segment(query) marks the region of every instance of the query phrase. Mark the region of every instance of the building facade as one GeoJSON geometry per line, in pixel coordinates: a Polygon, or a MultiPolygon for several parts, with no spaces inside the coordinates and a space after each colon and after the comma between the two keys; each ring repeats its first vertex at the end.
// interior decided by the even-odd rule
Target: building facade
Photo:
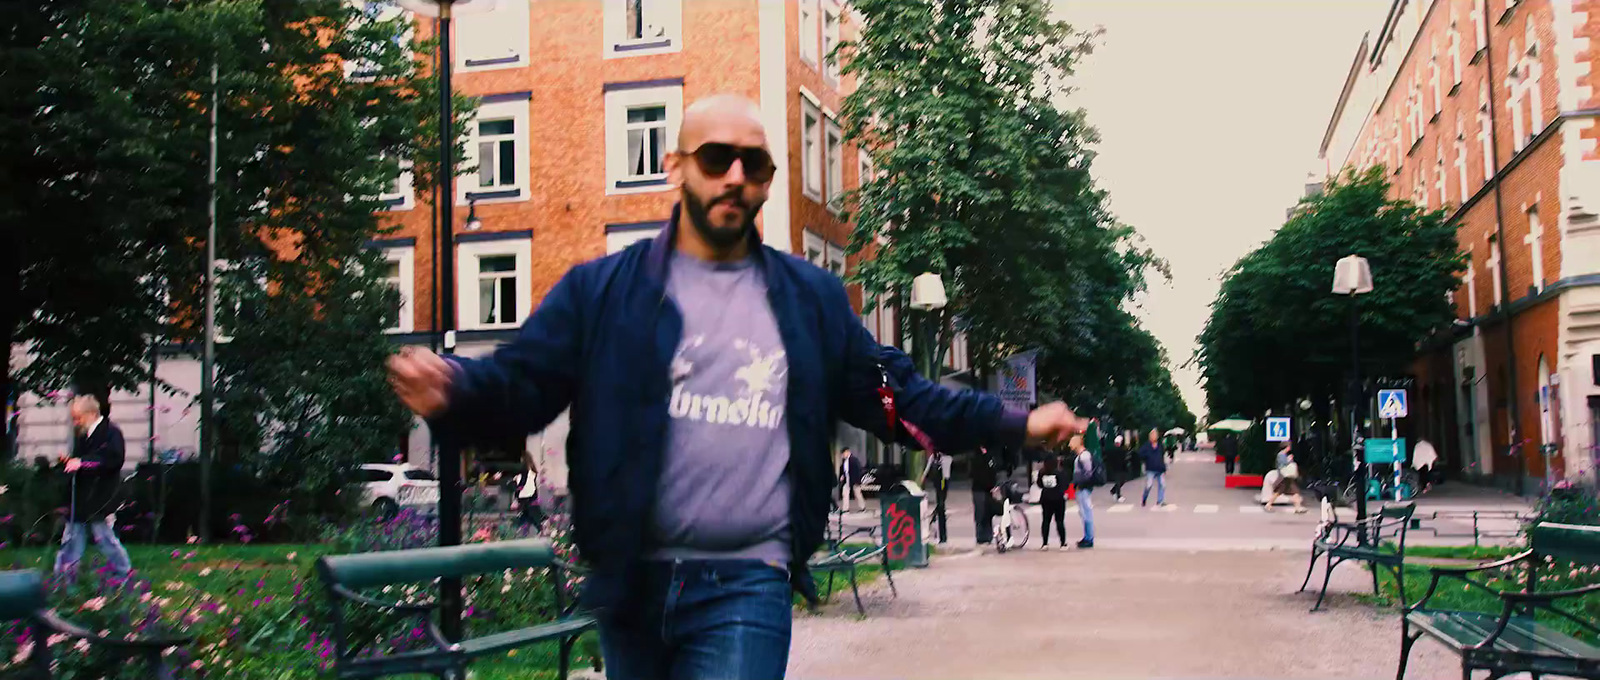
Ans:
{"type": "Polygon", "coordinates": [[[1412,412],[1402,428],[1409,436],[1434,442],[1452,471],[1530,493],[1561,479],[1593,475],[1600,432],[1600,287],[1600,96],[1595,87],[1600,64],[1600,2],[1593,0],[1394,0],[1377,33],[1369,33],[1360,44],[1318,151],[1324,176],[1380,164],[1390,172],[1393,196],[1446,212],[1457,226],[1459,247],[1471,260],[1452,299],[1458,319],[1454,329],[1422,347],[1412,375],[1412,412]]]}

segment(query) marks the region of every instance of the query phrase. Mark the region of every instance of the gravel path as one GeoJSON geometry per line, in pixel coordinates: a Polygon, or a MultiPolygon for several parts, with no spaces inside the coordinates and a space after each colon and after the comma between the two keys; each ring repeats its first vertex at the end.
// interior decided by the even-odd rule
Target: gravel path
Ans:
{"type": "MultiPolygon", "coordinates": [[[[1349,594],[1370,588],[1370,576],[1352,563],[1337,570],[1324,612],[1308,614],[1315,595],[1295,594],[1308,557],[1301,551],[1177,551],[1096,549],[1069,553],[1028,551],[1003,555],[976,554],[939,558],[931,568],[897,573],[900,596],[894,600],[881,582],[871,586],[867,618],[859,619],[847,596],[817,615],[798,615],[789,674],[790,678],[926,678],[930,679],[1087,678],[1102,680],[1134,678],[1393,678],[1398,658],[1400,620],[1396,610],[1360,603],[1349,594]]],[[[1424,639],[1415,647],[1408,679],[1459,678],[1459,661],[1441,647],[1424,639]]]]}

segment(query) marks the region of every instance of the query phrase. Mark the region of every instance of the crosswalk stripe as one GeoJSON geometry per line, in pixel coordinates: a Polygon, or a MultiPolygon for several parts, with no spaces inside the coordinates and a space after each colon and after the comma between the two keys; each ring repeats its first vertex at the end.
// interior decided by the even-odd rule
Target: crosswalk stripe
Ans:
{"type": "Polygon", "coordinates": [[[1217,513],[1219,510],[1219,506],[1214,504],[1204,504],[1195,506],[1194,512],[1200,514],[1206,514],[1217,513]]]}
{"type": "Polygon", "coordinates": [[[1259,505],[1246,505],[1238,507],[1242,514],[1264,514],[1265,511],[1263,507],[1259,505]]]}
{"type": "Polygon", "coordinates": [[[1107,511],[1110,513],[1127,513],[1132,512],[1134,506],[1128,505],[1114,505],[1107,511]]]}
{"type": "Polygon", "coordinates": [[[1161,512],[1176,512],[1178,508],[1174,505],[1169,504],[1164,506],[1158,506],[1154,509],[1161,512]]]}

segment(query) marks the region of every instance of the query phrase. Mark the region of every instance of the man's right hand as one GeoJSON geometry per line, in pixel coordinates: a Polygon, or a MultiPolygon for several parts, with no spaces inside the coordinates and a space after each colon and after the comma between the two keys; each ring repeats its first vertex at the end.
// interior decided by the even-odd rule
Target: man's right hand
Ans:
{"type": "Polygon", "coordinates": [[[405,406],[422,418],[431,418],[442,414],[448,407],[448,393],[458,366],[426,349],[406,347],[388,360],[389,380],[397,395],[405,406]]]}

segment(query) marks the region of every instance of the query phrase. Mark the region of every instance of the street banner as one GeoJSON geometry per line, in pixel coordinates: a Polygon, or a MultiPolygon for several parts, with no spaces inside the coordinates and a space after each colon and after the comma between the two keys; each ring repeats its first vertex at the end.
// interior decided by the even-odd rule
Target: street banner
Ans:
{"type": "Polygon", "coordinates": [[[1014,355],[1003,362],[996,377],[997,383],[995,393],[1003,402],[1012,407],[1025,410],[1031,408],[1037,401],[1036,364],[1036,352],[1026,352],[1014,355]]]}

